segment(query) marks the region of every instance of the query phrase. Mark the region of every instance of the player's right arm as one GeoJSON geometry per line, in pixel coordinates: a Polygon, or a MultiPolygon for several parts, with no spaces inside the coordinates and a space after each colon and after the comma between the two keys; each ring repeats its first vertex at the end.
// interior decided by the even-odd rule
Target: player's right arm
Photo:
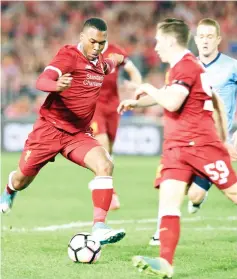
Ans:
{"type": "Polygon", "coordinates": [[[153,98],[156,103],[160,105],[167,110],[171,112],[178,111],[182,106],[189,94],[193,84],[195,83],[197,77],[197,73],[199,73],[200,69],[195,62],[190,60],[186,60],[176,66],[172,73],[172,80],[169,81],[169,85],[165,86],[160,89],[156,88],[150,84],[146,83],[141,85],[136,91],[136,96],[138,97],[145,94],[153,98]]]}
{"type": "Polygon", "coordinates": [[[63,91],[69,87],[70,87],[72,79],[71,74],[74,70],[76,62],[75,52],[69,47],[66,46],[61,49],[51,62],[45,69],[43,73],[39,76],[36,82],[36,88],[39,90],[47,92],[59,92],[63,91]]]}
{"type": "Polygon", "coordinates": [[[157,102],[151,96],[147,95],[146,96],[140,97],[140,98],[136,100],[134,99],[129,99],[121,101],[117,109],[117,111],[119,114],[123,114],[125,112],[129,110],[133,110],[135,108],[139,108],[152,106],[157,105],[157,102]]]}

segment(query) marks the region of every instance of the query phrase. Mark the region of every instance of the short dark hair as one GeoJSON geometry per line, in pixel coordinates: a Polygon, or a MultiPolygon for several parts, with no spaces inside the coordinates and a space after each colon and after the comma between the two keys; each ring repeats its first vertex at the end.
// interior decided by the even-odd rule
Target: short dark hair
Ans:
{"type": "Polygon", "coordinates": [[[174,18],[168,18],[163,21],[159,23],[158,22],[157,29],[163,30],[161,31],[164,33],[169,33],[174,34],[176,38],[178,43],[183,46],[187,47],[189,41],[190,35],[190,30],[187,24],[182,20],[181,20],[174,18]]]}
{"type": "Polygon", "coordinates": [[[215,20],[210,18],[205,18],[201,20],[200,20],[198,24],[199,27],[201,25],[212,26],[216,28],[217,36],[220,36],[220,27],[219,23],[215,20]]]}
{"type": "Polygon", "coordinates": [[[107,31],[107,25],[105,21],[100,18],[88,18],[90,19],[86,20],[83,26],[83,30],[88,27],[93,27],[100,31],[107,31]]]}

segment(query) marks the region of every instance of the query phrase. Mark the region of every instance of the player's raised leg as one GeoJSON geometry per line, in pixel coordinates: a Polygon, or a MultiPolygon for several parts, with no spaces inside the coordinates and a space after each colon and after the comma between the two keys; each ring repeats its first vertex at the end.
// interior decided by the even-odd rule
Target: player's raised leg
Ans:
{"type": "Polygon", "coordinates": [[[125,235],[125,231],[122,229],[118,230],[114,230],[107,226],[105,222],[110,205],[112,197],[113,191],[113,181],[112,177],[113,169],[113,164],[110,158],[109,154],[103,147],[99,146],[95,146],[96,141],[92,138],[90,138],[92,144],[87,146],[88,151],[83,158],[82,150],[81,147],[76,148],[69,153],[68,158],[72,161],[78,164],[86,167],[94,172],[95,176],[93,180],[89,182],[89,187],[92,193],[92,198],[94,207],[93,220],[94,223],[92,231],[94,236],[99,240],[102,245],[105,244],[114,243],[121,240],[125,235]]]}

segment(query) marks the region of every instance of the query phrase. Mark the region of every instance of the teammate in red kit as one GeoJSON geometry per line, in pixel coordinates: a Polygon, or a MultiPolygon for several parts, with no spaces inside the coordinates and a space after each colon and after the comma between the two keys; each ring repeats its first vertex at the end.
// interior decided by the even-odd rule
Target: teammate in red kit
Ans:
{"type": "Polygon", "coordinates": [[[164,107],[164,137],[163,154],[161,162],[162,166],[160,176],[156,181],[156,186],[160,188],[160,199],[159,203],[161,220],[160,229],[160,258],[137,256],[133,258],[134,265],[142,271],[159,275],[159,278],[171,278],[173,274],[173,259],[180,233],[180,208],[188,185],[192,180],[193,175],[198,175],[209,179],[230,199],[237,205],[237,177],[231,165],[230,156],[218,136],[212,115],[213,111],[213,104],[216,104],[216,96],[212,97],[212,92],[207,82],[204,70],[198,60],[187,49],[190,30],[184,21],[175,19],[167,19],[157,25],[156,43],[156,50],[162,61],[170,63],[170,68],[166,86],[158,89],[149,84],[143,84],[136,90],[138,100],[124,100],[117,109],[121,113],[128,109],[158,104],[164,107]],[[142,94],[147,96],[139,98],[142,94]]]}
{"type": "MultiPolygon", "coordinates": [[[[106,41],[105,47],[102,52],[104,58],[108,58],[115,53],[123,55],[125,58],[122,64],[118,65],[110,74],[105,76],[98,100],[97,101],[95,113],[92,122],[91,126],[93,130],[95,137],[99,142],[111,155],[114,142],[119,123],[119,116],[117,112],[117,108],[119,104],[119,99],[117,83],[120,68],[123,67],[130,79],[131,83],[141,84],[142,77],[138,70],[132,62],[128,57],[126,52],[116,44],[108,44],[106,41]]],[[[110,210],[117,210],[120,206],[120,204],[117,193],[114,190],[111,203],[110,210]]]]}
{"type": "Polygon", "coordinates": [[[80,35],[80,42],[77,46],[69,45],[62,47],[43,73],[39,77],[36,84],[37,89],[50,93],[40,109],[40,115],[34,126],[33,130],[29,135],[20,159],[19,168],[15,171],[11,172],[9,176],[9,181],[1,197],[1,212],[5,213],[10,210],[12,204],[17,192],[25,188],[31,183],[42,167],[50,161],[53,161],[56,155],[60,153],[69,160],[94,172],[95,176],[93,180],[89,183],[89,187],[92,192],[92,197],[94,208],[94,224],[92,230],[93,235],[103,244],[113,243],[122,239],[125,235],[125,230],[114,230],[104,224],[111,201],[113,190],[113,182],[112,178],[113,164],[107,151],[94,139],[90,126],[91,121],[95,110],[96,104],[105,74],[109,74],[115,67],[123,62],[124,56],[115,53],[111,59],[104,59],[101,53],[105,45],[107,38],[107,25],[102,19],[96,18],[90,18],[84,24],[82,32],[80,35]]]}

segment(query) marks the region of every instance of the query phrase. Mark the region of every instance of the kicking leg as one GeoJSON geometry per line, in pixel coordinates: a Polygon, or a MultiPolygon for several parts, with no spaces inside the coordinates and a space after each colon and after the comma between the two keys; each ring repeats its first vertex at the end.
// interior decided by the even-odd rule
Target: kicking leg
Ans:
{"type": "Polygon", "coordinates": [[[110,205],[112,197],[113,191],[113,181],[112,177],[113,169],[113,164],[108,153],[104,148],[100,146],[96,146],[89,150],[86,154],[83,160],[83,164],[82,164],[81,147],[75,149],[69,154],[68,158],[72,161],[78,164],[83,165],[95,173],[95,178],[89,183],[89,187],[92,193],[92,197],[94,208],[93,221],[94,219],[93,234],[100,240],[101,244],[113,243],[118,241],[122,239],[125,235],[125,231],[123,229],[119,230],[114,230],[105,225],[105,222],[110,205]]]}

